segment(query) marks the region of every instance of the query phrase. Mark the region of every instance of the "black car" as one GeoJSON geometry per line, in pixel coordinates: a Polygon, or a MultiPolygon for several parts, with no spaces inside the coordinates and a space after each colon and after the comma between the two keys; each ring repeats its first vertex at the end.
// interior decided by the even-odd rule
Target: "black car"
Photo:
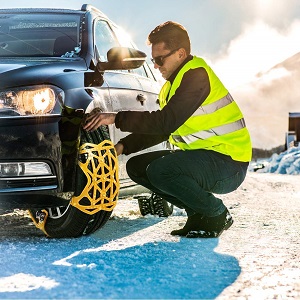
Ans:
{"type": "MultiPolygon", "coordinates": [[[[97,9],[85,3],[80,10],[56,9],[0,9],[0,202],[0,209],[28,209],[34,223],[50,237],[75,237],[94,232],[107,222],[119,197],[140,193],[145,191],[130,180],[126,174],[125,164],[128,157],[124,156],[116,158],[113,144],[126,134],[119,131],[113,126],[102,126],[96,131],[90,133],[83,130],[82,125],[86,115],[97,110],[108,111],[131,110],[158,110],[157,97],[159,85],[147,63],[145,54],[137,49],[124,32],[97,9]]],[[[167,216],[172,213],[173,207],[153,193],[150,197],[138,196],[139,206],[143,215],[149,213],[167,216]]],[[[149,150],[163,149],[164,145],[159,145],[149,150]]]]}

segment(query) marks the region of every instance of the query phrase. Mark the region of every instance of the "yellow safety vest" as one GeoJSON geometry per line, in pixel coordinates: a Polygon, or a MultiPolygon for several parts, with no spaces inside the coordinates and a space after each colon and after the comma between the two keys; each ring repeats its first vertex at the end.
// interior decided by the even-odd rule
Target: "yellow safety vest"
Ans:
{"type": "Polygon", "coordinates": [[[184,75],[188,70],[203,67],[206,71],[208,75],[210,83],[210,93],[206,99],[202,104],[188,120],[169,136],[169,142],[183,150],[188,150],[203,149],[212,150],[230,156],[237,161],[247,162],[251,160],[252,150],[250,136],[245,124],[243,116],[238,106],[222,83],[213,71],[202,58],[194,56],[193,59],[186,63],[178,73],[172,85],[169,81],[164,84],[159,94],[159,100],[161,109],[165,106],[175,93],[181,82],[184,75]]]}

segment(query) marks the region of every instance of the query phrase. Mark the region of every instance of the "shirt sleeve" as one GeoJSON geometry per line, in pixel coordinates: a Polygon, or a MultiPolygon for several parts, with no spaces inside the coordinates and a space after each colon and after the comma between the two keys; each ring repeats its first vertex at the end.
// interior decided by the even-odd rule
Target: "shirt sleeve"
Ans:
{"type": "Polygon", "coordinates": [[[124,147],[123,152],[123,154],[128,155],[132,153],[138,152],[161,143],[167,140],[168,139],[168,135],[159,135],[139,134],[129,134],[129,135],[120,140],[119,143],[122,143],[124,147]]]}

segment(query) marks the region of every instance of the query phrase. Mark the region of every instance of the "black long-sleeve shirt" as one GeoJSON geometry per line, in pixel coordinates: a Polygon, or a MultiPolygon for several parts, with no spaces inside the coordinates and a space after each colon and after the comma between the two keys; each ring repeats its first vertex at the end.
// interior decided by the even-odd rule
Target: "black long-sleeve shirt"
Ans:
{"type": "MultiPolygon", "coordinates": [[[[210,84],[207,72],[204,68],[191,69],[185,73],[180,84],[175,93],[164,107],[160,110],[152,112],[130,111],[121,111],[117,113],[115,121],[116,127],[123,131],[133,133],[119,141],[124,145],[123,154],[127,155],[153,146],[167,140],[171,133],[178,129],[199,107],[206,99],[210,92],[210,84]]],[[[191,54],[183,63],[168,79],[172,84],[180,69],[192,58],[191,54]]]]}

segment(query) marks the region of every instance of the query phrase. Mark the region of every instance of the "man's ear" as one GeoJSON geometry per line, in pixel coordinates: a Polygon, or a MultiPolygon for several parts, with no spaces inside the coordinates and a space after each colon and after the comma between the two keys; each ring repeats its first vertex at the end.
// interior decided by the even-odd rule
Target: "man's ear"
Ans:
{"type": "Polygon", "coordinates": [[[177,51],[179,51],[179,58],[184,58],[185,59],[187,57],[186,52],[184,48],[181,48],[177,51]]]}

